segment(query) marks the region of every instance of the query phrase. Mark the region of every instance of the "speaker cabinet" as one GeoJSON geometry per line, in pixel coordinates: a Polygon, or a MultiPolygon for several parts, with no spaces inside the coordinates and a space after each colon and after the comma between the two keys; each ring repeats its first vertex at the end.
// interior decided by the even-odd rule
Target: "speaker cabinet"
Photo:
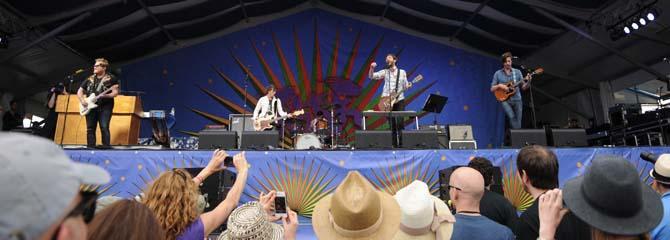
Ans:
{"type": "MultiPolygon", "coordinates": [[[[236,174],[230,171],[224,170],[215,173],[206,178],[199,187],[200,193],[204,196],[206,204],[204,212],[209,212],[218,206],[226,197],[233,185],[236,179],[236,174]]],[[[183,168],[192,176],[196,176],[204,168],[183,168]]],[[[225,222],[211,233],[213,234],[219,234],[228,229],[225,222]]]]}
{"type": "Polygon", "coordinates": [[[264,150],[277,148],[276,147],[279,140],[279,131],[245,131],[242,135],[241,143],[240,148],[243,149],[264,150]]]}
{"type": "Polygon", "coordinates": [[[588,146],[587,140],[586,133],[585,129],[551,129],[548,139],[550,140],[549,145],[557,147],[583,147],[588,146]]]}
{"type": "Polygon", "coordinates": [[[199,132],[199,140],[198,149],[237,149],[237,132],[231,132],[224,129],[205,129],[199,132]]]}
{"type": "Polygon", "coordinates": [[[382,131],[360,130],[356,130],[355,135],[356,140],[355,145],[355,149],[387,149],[392,148],[392,135],[391,131],[382,131]]]}
{"type": "Polygon", "coordinates": [[[439,149],[438,133],[434,130],[412,130],[410,131],[402,131],[402,145],[404,148],[417,149],[439,149]]]}
{"type": "Polygon", "coordinates": [[[538,145],[547,146],[547,135],[545,129],[510,129],[510,139],[511,147],[519,148],[530,145],[538,145]]]}

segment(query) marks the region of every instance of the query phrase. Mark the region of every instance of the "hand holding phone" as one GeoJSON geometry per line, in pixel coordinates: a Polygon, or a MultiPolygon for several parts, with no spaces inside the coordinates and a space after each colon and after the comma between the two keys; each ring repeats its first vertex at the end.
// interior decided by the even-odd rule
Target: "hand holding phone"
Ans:
{"type": "Polygon", "coordinates": [[[275,198],[274,201],[275,216],[283,217],[287,216],[287,204],[286,199],[285,192],[276,192],[275,198]]]}

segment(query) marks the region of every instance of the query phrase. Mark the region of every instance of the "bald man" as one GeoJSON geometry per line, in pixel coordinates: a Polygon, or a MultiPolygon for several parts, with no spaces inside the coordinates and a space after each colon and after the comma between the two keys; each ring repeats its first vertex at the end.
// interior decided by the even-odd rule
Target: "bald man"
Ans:
{"type": "Polygon", "coordinates": [[[485,189],[483,176],[475,169],[468,167],[460,167],[453,172],[450,178],[449,186],[449,194],[456,211],[456,220],[451,240],[457,240],[461,239],[468,240],[514,240],[515,236],[509,228],[485,217],[480,214],[479,205],[485,189]]]}

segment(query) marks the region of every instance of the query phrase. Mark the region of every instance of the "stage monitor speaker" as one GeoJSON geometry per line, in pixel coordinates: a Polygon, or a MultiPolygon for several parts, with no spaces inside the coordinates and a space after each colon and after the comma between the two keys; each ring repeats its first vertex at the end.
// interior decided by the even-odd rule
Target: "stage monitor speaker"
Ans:
{"type": "Polygon", "coordinates": [[[198,149],[237,149],[237,132],[231,132],[224,129],[205,129],[199,132],[199,140],[198,149]]]}
{"type": "Polygon", "coordinates": [[[548,145],[558,147],[583,147],[588,146],[587,140],[586,133],[585,129],[552,129],[548,132],[550,136],[548,138],[550,141],[548,145]]]}
{"type": "MultiPolygon", "coordinates": [[[[208,212],[214,209],[224,200],[232,187],[236,179],[236,174],[230,171],[224,170],[215,173],[206,178],[199,187],[200,192],[204,197],[206,204],[203,212],[208,212]]],[[[204,168],[184,168],[192,177],[196,176],[204,168]]],[[[225,222],[211,233],[213,234],[219,234],[226,230],[227,227],[225,222]]]]}
{"type": "MultiPolygon", "coordinates": [[[[440,197],[444,202],[448,202],[450,199],[448,185],[449,187],[450,178],[451,174],[458,168],[463,166],[458,165],[454,166],[440,170],[439,171],[439,191],[440,197]]],[[[494,192],[498,193],[504,196],[504,194],[502,182],[503,180],[501,168],[494,166],[493,169],[493,181],[490,186],[490,190],[494,192]]]]}
{"type": "Polygon", "coordinates": [[[360,130],[356,130],[355,135],[356,140],[355,145],[355,149],[387,149],[392,148],[392,136],[391,131],[383,130],[385,131],[360,130]]]}
{"type": "Polygon", "coordinates": [[[450,140],[448,144],[449,144],[449,149],[462,150],[473,149],[477,149],[477,142],[474,140],[450,140]]]}
{"type": "MultiPolygon", "coordinates": [[[[229,120],[230,124],[229,127],[229,131],[232,131],[237,132],[237,136],[241,136],[242,132],[245,131],[255,131],[253,127],[253,121],[252,119],[253,115],[251,114],[229,114],[229,120]],[[243,122],[244,124],[244,129],[243,126],[243,122]]],[[[237,139],[237,146],[241,146],[241,139],[237,139]]]]}
{"type": "Polygon", "coordinates": [[[462,141],[467,140],[474,140],[473,132],[472,130],[472,126],[470,125],[449,125],[448,128],[449,139],[452,140],[462,141]]]}
{"type": "Polygon", "coordinates": [[[434,130],[409,130],[407,131],[402,131],[402,145],[404,148],[417,149],[439,149],[438,133],[434,130]]]}
{"type": "Polygon", "coordinates": [[[273,149],[277,148],[277,146],[279,139],[279,131],[244,131],[242,137],[240,148],[243,149],[247,149],[262,150],[273,149]]]}
{"type": "Polygon", "coordinates": [[[530,145],[538,145],[547,146],[547,134],[545,129],[510,129],[510,139],[511,147],[519,148],[530,145]]]}

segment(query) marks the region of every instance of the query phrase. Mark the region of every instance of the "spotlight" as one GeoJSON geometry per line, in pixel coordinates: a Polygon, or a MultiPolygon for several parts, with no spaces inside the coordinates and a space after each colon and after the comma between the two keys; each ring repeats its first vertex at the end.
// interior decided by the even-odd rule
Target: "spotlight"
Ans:
{"type": "Polygon", "coordinates": [[[647,22],[646,22],[645,18],[639,18],[639,22],[642,26],[646,25],[647,22]]]}
{"type": "Polygon", "coordinates": [[[631,32],[629,27],[627,26],[626,25],[623,29],[626,34],[630,34],[630,32],[631,32]]]}
{"type": "Polygon", "coordinates": [[[631,27],[635,30],[639,29],[639,25],[635,22],[633,22],[632,24],[631,22],[631,27]]]}
{"type": "Polygon", "coordinates": [[[0,48],[5,49],[7,49],[9,46],[9,35],[4,33],[0,32],[0,48]]]}
{"type": "Polygon", "coordinates": [[[654,14],[650,12],[650,13],[647,14],[647,18],[650,22],[651,21],[655,20],[655,16],[654,14]]]}

